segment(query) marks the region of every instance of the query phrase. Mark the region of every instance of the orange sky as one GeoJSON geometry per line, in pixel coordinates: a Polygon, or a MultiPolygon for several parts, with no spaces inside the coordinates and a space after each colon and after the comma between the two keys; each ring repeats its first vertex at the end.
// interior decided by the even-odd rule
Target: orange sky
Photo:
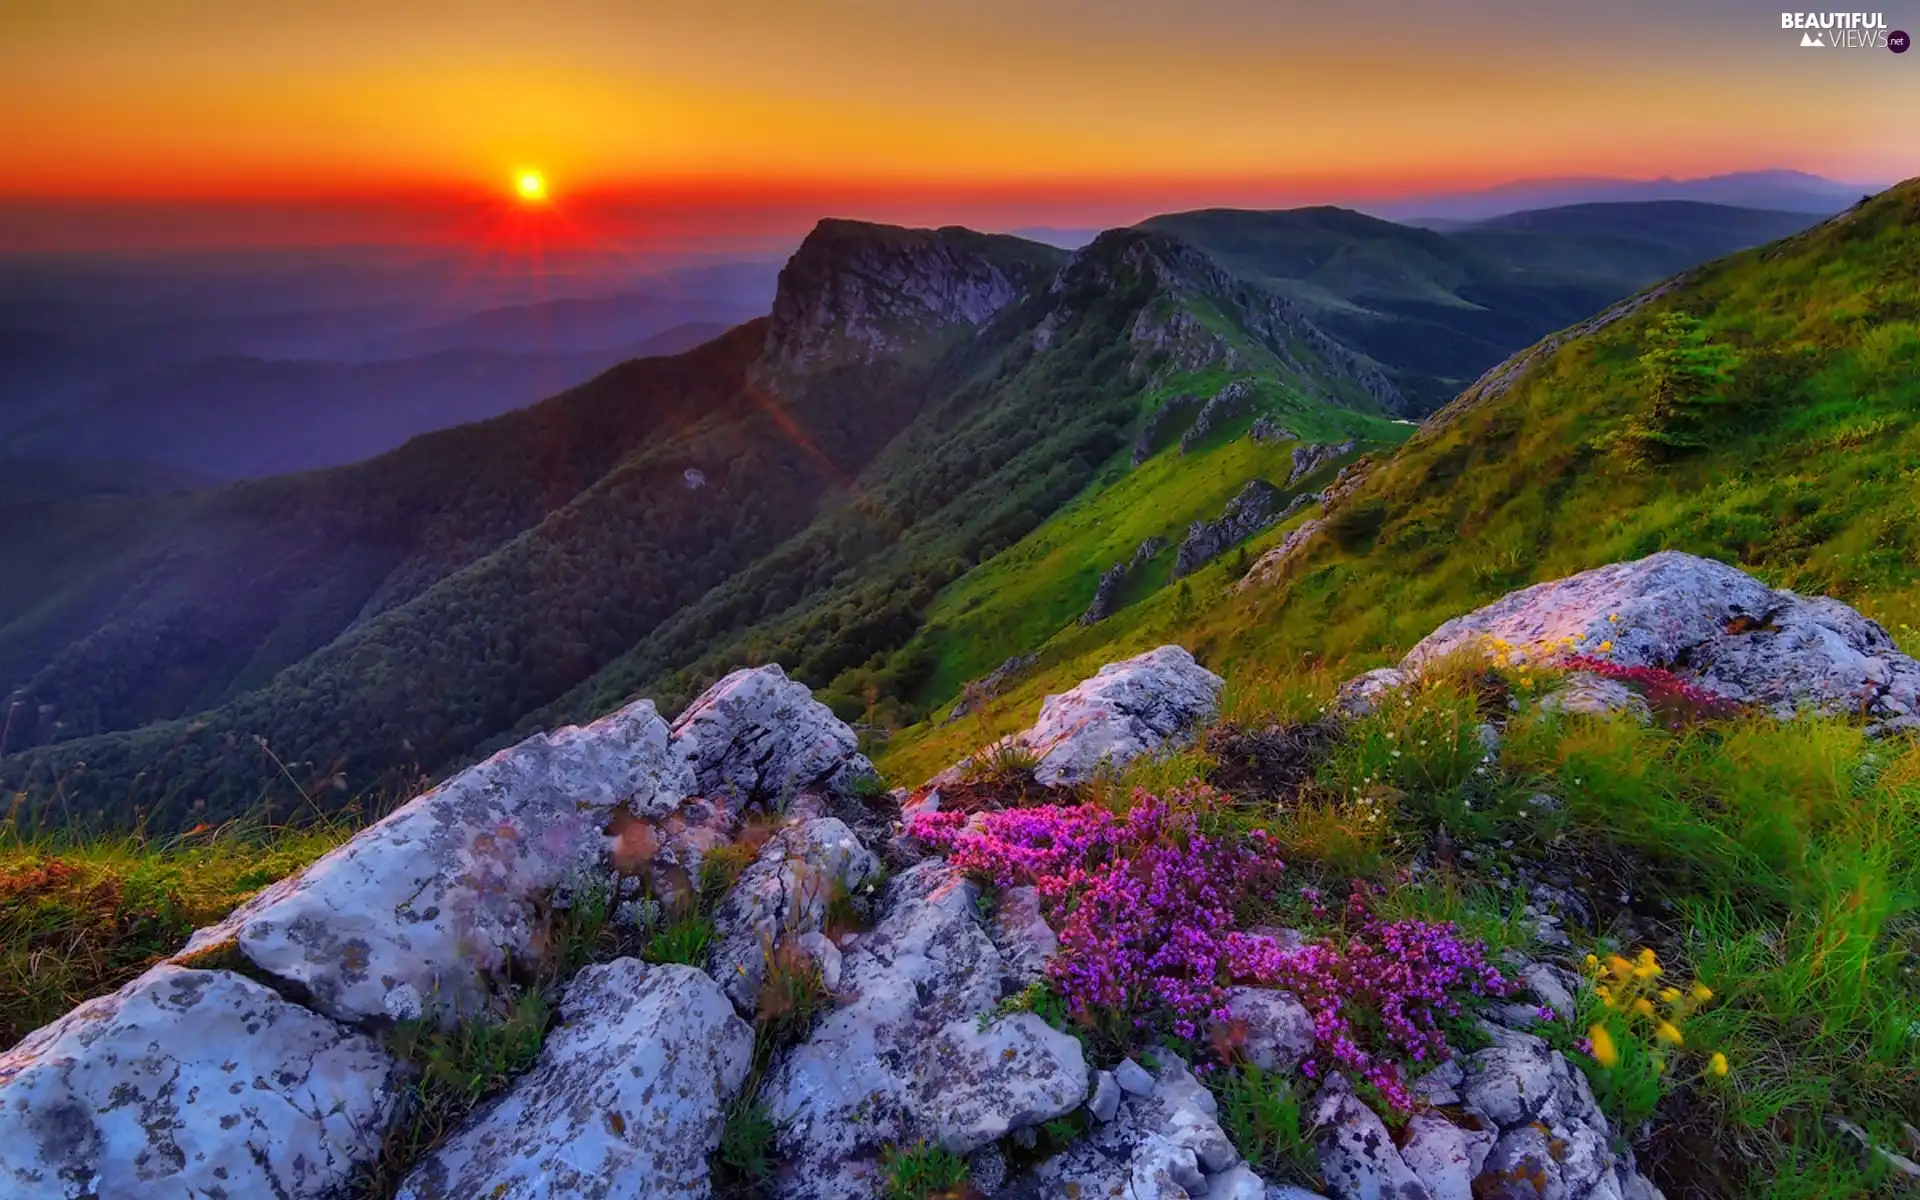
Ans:
{"type": "Polygon", "coordinates": [[[1920,54],[1800,50],[1773,10],[1727,0],[1503,0],[1446,6],[1409,0],[1158,0],[541,0],[5,0],[0,5],[0,198],[440,198],[505,191],[519,167],[543,168],[560,197],[831,195],[857,186],[932,192],[955,185],[1004,194],[1164,193],[1202,202],[1231,185],[1298,199],[1347,199],[1550,175],[1691,175],[1782,165],[1849,179],[1884,182],[1920,171],[1920,54]]]}

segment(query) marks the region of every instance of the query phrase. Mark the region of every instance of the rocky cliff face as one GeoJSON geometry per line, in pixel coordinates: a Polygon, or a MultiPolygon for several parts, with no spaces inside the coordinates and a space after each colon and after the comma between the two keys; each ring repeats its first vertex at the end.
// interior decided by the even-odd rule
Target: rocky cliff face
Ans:
{"type": "Polygon", "coordinates": [[[782,270],[759,367],[764,379],[788,382],[829,366],[872,362],[877,356],[906,352],[926,338],[959,327],[978,327],[1025,292],[1046,282],[1062,255],[1048,246],[952,227],[935,230],[908,229],[841,220],[821,221],[782,270]]]}
{"type": "MultiPolygon", "coordinates": [[[[1242,349],[1194,311],[1198,300],[1222,311],[1264,352],[1273,356],[1301,393],[1347,407],[1370,406],[1395,414],[1405,409],[1405,399],[1377,368],[1315,326],[1296,305],[1260,286],[1238,279],[1202,251],[1170,236],[1131,228],[1106,232],[1075,254],[1050,285],[1049,292],[1064,299],[1086,291],[1105,291],[1125,281],[1148,281],[1157,299],[1141,309],[1126,335],[1140,365],[1154,354],[1164,354],[1165,370],[1188,373],[1219,365],[1235,371],[1250,366],[1242,349]]],[[[1043,349],[1049,342],[1045,325],[1035,343],[1043,349]]]]}

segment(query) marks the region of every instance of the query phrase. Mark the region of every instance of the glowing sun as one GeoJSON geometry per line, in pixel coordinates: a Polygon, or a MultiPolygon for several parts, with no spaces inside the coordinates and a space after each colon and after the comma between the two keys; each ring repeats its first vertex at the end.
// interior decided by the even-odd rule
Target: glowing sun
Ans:
{"type": "Polygon", "coordinates": [[[546,179],[541,172],[534,170],[523,170],[516,175],[514,183],[516,192],[521,200],[530,203],[540,202],[547,197],[548,191],[546,179]]]}

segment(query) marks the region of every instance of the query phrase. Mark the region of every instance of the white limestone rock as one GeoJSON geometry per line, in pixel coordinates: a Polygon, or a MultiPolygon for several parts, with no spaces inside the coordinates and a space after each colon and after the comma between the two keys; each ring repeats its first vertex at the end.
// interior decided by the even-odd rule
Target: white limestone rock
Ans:
{"type": "Polygon", "coordinates": [[[1567,651],[1600,656],[1623,665],[1669,668],[1719,696],[1759,706],[1785,719],[1804,707],[1827,712],[1860,712],[1886,723],[1920,717],[1920,663],[1900,652],[1885,630],[1838,600],[1773,589],[1732,566],[1673,550],[1634,561],[1617,563],[1517,591],[1477,611],[1446,622],[1415,646],[1400,666],[1413,671],[1442,656],[1498,638],[1512,645],[1515,658],[1541,660],[1567,651]]]}
{"type": "Polygon", "coordinates": [[[778,664],[736,670],[706,690],[672,724],[674,744],[692,760],[701,791],[727,797],[737,808],[752,804],[781,809],[801,792],[816,788],[847,793],[856,779],[873,773],[871,763],[859,753],[857,735],[802,684],[788,679],[778,664]]]}
{"type": "Polygon", "coordinates": [[[1070,785],[1084,781],[1103,768],[1115,768],[1179,742],[1215,712],[1223,680],[1198,665],[1186,649],[1169,644],[1133,658],[1102,666],[1097,674],[1064,693],[1045,697],[1037,724],[1013,737],[1039,759],[1034,778],[1043,785],[1070,785]]]}
{"type": "Polygon", "coordinates": [[[1401,1158],[1392,1138],[1381,1119],[1345,1087],[1330,1083],[1321,1093],[1313,1111],[1314,1126],[1319,1129],[1318,1160],[1324,1187],[1335,1200],[1430,1200],[1430,1191],[1401,1158]]]}
{"type": "Polygon", "coordinates": [[[1122,1096],[1121,1090],[1112,1072],[1103,1070],[1096,1072],[1092,1095],[1088,1101],[1088,1109],[1096,1120],[1102,1122],[1112,1121],[1118,1111],[1122,1096]]]}
{"type": "Polygon", "coordinates": [[[1410,1118],[1399,1151],[1402,1161],[1423,1183],[1434,1200],[1475,1200],[1472,1181],[1478,1177],[1495,1141],[1495,1133],[1484,1129],[1462,1127],[1437,1112],[1418,1112],[1410,1118]]]}
{"type": "Polygon", "coordinates": [[[989,1128],[1015,1129],[1071,1111],[1086,1098],[1087,1072],[1074,1040],[1026,1021],[1001,1021],[979,1040],[979,1017],[994,1008],[1010,983],[1001,955],[981,925],[978,886],[941,859],[928,859],[905,870],[886,887],[879,923],[844,950],[841,987],[847,1001],[824,1017],[807,1040],[794,1048],[771,1070],[760,1093],[780,1131],[777,1146],[791,1168],[781,1179],[779,1195],[800,1200],[864,1200],[879,1191],[879,1155],[888,1146],[946,1138],[969,1148],[989,1128]],[[984,1046],[996,1057],[1013,1048],[1006,1078],[995,1078],[977,1054],[984,1046]],[[1006,1110],[989,1114],[986,1097],[1002,1095],[1006,1110]],[[1021,1047],[994,1039],[1023,1039],[1021,1047]]]}
{"type": "Polygon", "coordinates": [[[0,1192],[17,1200],[79,1200],[94,1197],[326,1197],[341,1193],[358,1170],[376,1159],[405,1082],[399,1067],[373,1039],[288,1002],[269,988],[237,974],[162,964],[113,994],[88,1001],[0,1056],[0,1192]]]}
{"type": "Polygon", "coordinates": [[[925,1050],[924,1065],[914,1084],[911,1100],[930,1139],[963,1156],[1017,1129],[1030,1128],[1071,1112],[1084,1102],[1088,1088],[1087,1068],[1079,1042],[1028,1011],[982,1024],[976,1019],[960,1019],[943,1027],[925,1050]]]}
{"type": "Polygon", "coordinates": [[[1014,1200],[1050,1200],[1058,1196],[1205,1197],[1217,1186],[1226,1195],[1240,1195],[1251,1183],[1258,1183],[1219,1124],[1217,1103],[1178,1057],[1163,1051],[1153,1074],[1127,1059],[1115,1073],[1121,1095],[1113,1118],[1095,1125],[1077,1142],[1011,1181],[1001,1194],[1014,1200]],[[1137,1073],[1150,1081],[1145,1093],[1128,1090],[1126,1077],[1137,1073]]]}
{"type": "Polygon", "coordinates": [[[533,961],[544,934],[538,910],[546,896],[600,867],[609,857],[608,825],[617,808],[643,817],[669,811],[695,786],[693,773],[650,701],[642,700],[585,727],[571,727],[526,739],[419,796],[298,874],[267,888],[218,924],[195,934],[177,961],[191,963],[204,954],[232,944],[254,965],[294,988],[322,1013],[351,1022],[435,1013],[448,1020],[484,1009],[510,961],[533,961]]]}
{"type": "Polygon", "coordinates": [[[566,988],[559,1027],[550,1033],[534,1066],[430,1155],[402,1184],[400,1200],[466,1200],[475,1196],[516,1200],[660,1200],[709,1194],[707,1155],[718,1146],[729,1103],[747,1076],[754,1036],[710,977],[692,967],[622,959],[583,969],[566,988]]]}
{"type": "Polygon", "coordinates": [[[1293,995],[1278,990],[1236,986],[1228,991],[1226,997],[1228,1028],[1224,1031],[1240,1055],[1263,1071],[1288,1071],[1312,1052],[1315,1043],[1313,1017],[1293,995]]]}
{"type": "Polygon", "coordinates": [[[1411,677],[1408,673],[1396,668],[1378,668],[1364,673],[1344,683],[1336,693],[1336,706],[1343,715],[1356,718],[1371,714],[1390,695],[1405,687],[1411,677]]]}
{"type": "Polygon", "coordinates": [[[1020,886],[1003,890],[997,894],[992,922],[987,931],[1006,962],[1014,987],[1022,988],[1042,980],[1047,962],[1058,952],[1058,938],[1041,913],[1037,889],[1031,886],[1020,886]]]}
{"type": "Polygon", "coordinates": [[[1622,682],[1584,671],[1568,672],[1553,688],[1540,698],[1539,707],[1544,711],[1600,716],[1624,713],[1642,724],[1649,724],[1653,718],[1646,700],[1622,682]]]}
{"type": "Polygon", "coordinates": [[[835,885],[850,891],[881,872],[881,863],[838,818],[823,817],[785,826],[770,838],[714,913],[715,939],[709,962],[711,973],[743,1015],[752,1016],[765,975],[767,950],[782,940],[821,931],[835,885]]]}

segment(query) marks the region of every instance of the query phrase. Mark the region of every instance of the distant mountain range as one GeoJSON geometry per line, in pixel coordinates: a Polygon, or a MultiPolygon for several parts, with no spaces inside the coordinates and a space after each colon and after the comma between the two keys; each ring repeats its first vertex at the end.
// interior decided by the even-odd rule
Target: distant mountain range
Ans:
{"type": "MultiPolygon", "coordinates": [[[[903,724],[928,716],[1007,659],[1056,637],[1104,637],[1078,621],[1104,586],[1110,610],[1128,611],[1317,495],[1357,454],[1389,452],[1457,374],[1481,372],[1558,324],[1585,319],[1669,261],[1681,265],[1816,218],[1701,207],[1596,205],[1441,234],[1335,209],[1177,214],[1102,234],[1074,253],[1013,237],[823,220],[782,270],[768,313],[676,355],[629,360],[531,407],[421,435],[375,458],[342,466],[182,492],[162,472],[104,489],[97,470],[0,491],[0,680],[14,685],[0,787],[68,805],[81,819],[172,826],[262,809],[270,816],[385,796],[535,728],[588,716],[636,693],[673,707],[741,661],[779,661],[840,711],[903,724]]],[[[96,451],[117,456],[145,440],[179,456],[250,411],[238,387],[229,414],[188,431],[137,423],[138,394],[90,424],[133,430],[96,451]]],[[[483,319],[526,329],[528,313],[483,319]]],[[[184,382],[171,406],[195,403],[184,382]]]]}
{"type": "Polygon", "coordinates": [[[1377,216],[1419,224],[1452,221],[1476,221],[1526,210],[1584,204],[1678,200],[1759,209],[1832,216],[1884,185],[1856,185],[1793,170],[1759,170],[1688,179],[1627,180],[1598,177],[1519,181],[1476,191],[1438,194],[1361,207],[1377,216]]]}
{"type": "Polygon", "coordinates": [[[1302,305],[1318,325],[1378,363],[1420,413],[1436,408],[1504,356],[1652,281],[1712,258],[1799,231],[1821,219],[1813,215],[1676,201],[1592,204],[1518,214],[1436,230],[1397,224],[1336,207],[1276,211],[1208,210],[1155,217],[1142,225],[1179,236],[1206,251],[1236,273],[1266,284],[1302,305]]]}
{"type": "Polygon", "coordinates": [[[767,310],[777,267],[756,263],[729,264],[644,276],[533,277],[514,283],[470,274],[460,263],[423,266],[344,254],[338,262],[246,257],[155,264],[52,260],[0,260],[0,457],[144,458],[217,478],[244,477],[334,464],[375,455],[418,433],[526,406],[629,357],[676,352],[767,310]],[[550,288],[599,287],[598,293],[496,303],[550,288]]]}

